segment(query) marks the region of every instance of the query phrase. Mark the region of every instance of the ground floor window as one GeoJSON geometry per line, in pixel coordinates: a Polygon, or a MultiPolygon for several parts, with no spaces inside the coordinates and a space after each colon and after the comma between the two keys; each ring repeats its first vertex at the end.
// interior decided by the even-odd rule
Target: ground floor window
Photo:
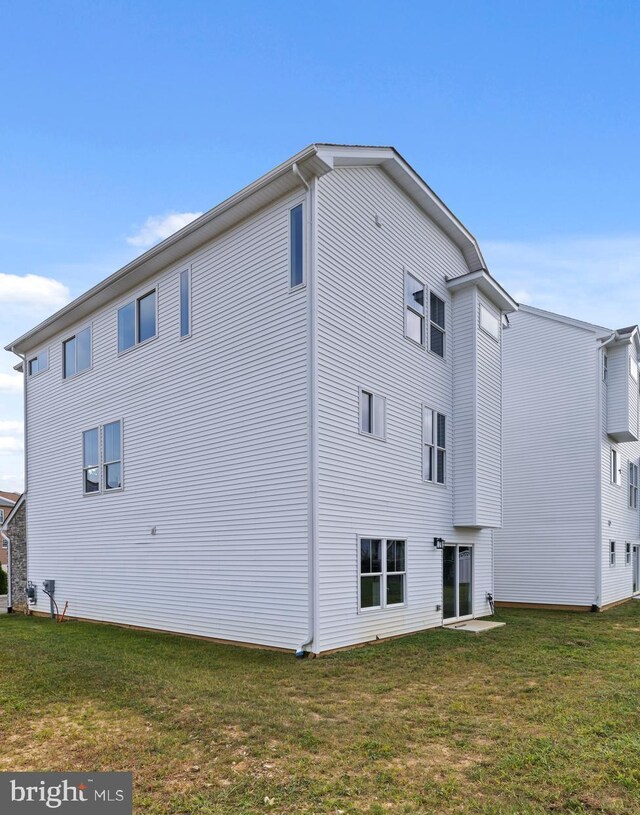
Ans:
{"type": "Polygon", "coordinates": [[[360,609],[382,608],[404,604],[406,591],[406,541],[401,539],[371,538],[359,539],[360,587],[360,609]]]}

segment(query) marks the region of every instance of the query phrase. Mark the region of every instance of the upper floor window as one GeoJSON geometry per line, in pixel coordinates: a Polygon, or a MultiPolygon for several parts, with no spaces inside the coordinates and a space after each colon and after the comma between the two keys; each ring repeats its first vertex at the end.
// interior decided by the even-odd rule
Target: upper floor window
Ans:
{"type": "Polygon", "coordinates": [[[49,356],[48,349],[44,349],[37,355],[28,360],[28,375],[33,376],[47,370],[49,365],[49,356]]]}
{"type": "Polygon", "coordinates": [[[304,283],[304,245],[303,241],[304,237],[303,232],[303,205],[300,204],[290,210],[289,238],[290,244],[290,285],[292,288],[300,286],[304,283]]]}
{"type": "Polygon", "coordinates": [[[405,333],[407,337],[422,345],[425,343],[425,315],[426,301],[425,296],[426,290],[424,285],[410,274],[405,273],[405,333]]]}
{"type": "Polygon", "coordinates": [[[483,305],[481,303],[479,311],[480,328],[496,340],[499,340],[500,332],[500,321],[497,316],[483,305]]]}
{"type": "Polygon", "coordinates": [[[383,438],[385,437],[385,410],[386,406],[384,397],[372,393],[361,389],[359,411],[360,411],[359,424],[361,433],[383,438]]]}
{"type": "Polygon", "coordinates": [[[5,518],[5,516],[4,509],[0,509],[0,524],[4,522],[5,518]]]}
{"type": "Polygon", "coordinates": [[[604,383],[608,383],[608,356],[605,352],[603,355],[603,359],[602,378],[604,383]]]}
{"type": "Polygon", "coordinates": [[[180,272],[180,336],[185,337],[189,336],[191,332],[191,309],[190,307],[191,293],[190,269],[180,272]]]}
{"type": "Polygon", "coordinates": [[[621,485],[621,478],[620,457],[618,452],[615,448],[611,448],[610,453],[610,475],[611,483],[618,485],[621,485]]]}
{"type": "Polygon", "coordinates": [[[118,309],[118,351],[121,352],[155,337],[157,333],[156,291],[155,289],[118,309]]]}
{"type": "Polygon", "coordinates": [[[636,510],[638,506],[638,483],[639,469],[638,465],[632,462],[629,462],[629,507],[636,510]]]}
{"type": "Polygon", "coordinates": [[[63,342],[63,374],[64,378],[69,378],[91,367],[91,328],[87,327],[72,337],[63,342]]]}
{"type": "Polygon", "coordinates": [[[423,480],[445,485],[446,467],[446,416],[427,407],[423,407],[423,480]]]}
{"type": "Polygon", "coordinates": [[[631,355],[629,358],[629,364],[630,374],[634,381],[638,383],[638,365],[631,355]]]}
{"type": "Polygon", "coordinates": [[[122,485],[122,424],[119,420],[83,432],[83,493],[89,494],[120,489],[122,485]]]}
{"type": "Polygon", "coordinates": [[[360,609],[380,608],[404,604],[405,600],[405,588],[406,572],[405,553],[406,541],[393,539],[361,538],[359,542],[360,552],[360,609]]]}
{"type": "Polygon", "coordinates": [[[431,292],[430,297],[430,350],[439,356],[444,358],[445,344],[445,302],[431,292]]]}

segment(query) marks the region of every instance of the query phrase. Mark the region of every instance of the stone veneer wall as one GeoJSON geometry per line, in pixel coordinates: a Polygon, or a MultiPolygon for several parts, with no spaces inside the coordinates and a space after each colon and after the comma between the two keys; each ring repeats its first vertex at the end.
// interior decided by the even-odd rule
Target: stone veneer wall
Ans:
{"type": "Polygon", "coordinates": [[[26,613],[28,609],[26,593],[27,577],[26,515],[26,502],[23,502],[11,521],[5,533],[10,541],[9,557],[10,559],[9,566],[11,586],[11,610],[26,613]]]}

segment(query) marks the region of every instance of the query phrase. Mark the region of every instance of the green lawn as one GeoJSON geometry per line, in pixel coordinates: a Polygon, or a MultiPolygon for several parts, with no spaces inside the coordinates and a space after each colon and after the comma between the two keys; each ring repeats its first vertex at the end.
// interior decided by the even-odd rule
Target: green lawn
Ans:
{"type": "Polygon", "coordinates": [[[391,813],[525,815],[536,813],[639,813],[640,805],[640,603],[632,602],[604,614],[502,612],[507,627],[479,636],[438,630],[314,660],[297,661],[292,655],[218,645],[189,639],[72,622],[62,624],[16,615],[0,617],[0,770],[133,770],[137,813],[223,813],[230,815],[249,813],[391,813]]]}

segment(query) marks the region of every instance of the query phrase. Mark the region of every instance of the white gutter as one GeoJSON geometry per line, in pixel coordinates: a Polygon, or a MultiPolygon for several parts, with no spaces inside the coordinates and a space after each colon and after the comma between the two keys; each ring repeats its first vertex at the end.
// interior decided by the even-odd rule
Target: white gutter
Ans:
{"type": "Polygon", "coordinates": [[[602,355],[606,349],[605,346],[611,341],[611,337],[609,340],[596,347],[597,404],[596,409],[596,465],[595,469],[596,479],[596,522],[597,528],[595,554],[595,589],[594,608],[600,608],[602,599],[602,552],[603,542],[602,483],[602,402],[603,395],[602,366],[602,355]]]}

